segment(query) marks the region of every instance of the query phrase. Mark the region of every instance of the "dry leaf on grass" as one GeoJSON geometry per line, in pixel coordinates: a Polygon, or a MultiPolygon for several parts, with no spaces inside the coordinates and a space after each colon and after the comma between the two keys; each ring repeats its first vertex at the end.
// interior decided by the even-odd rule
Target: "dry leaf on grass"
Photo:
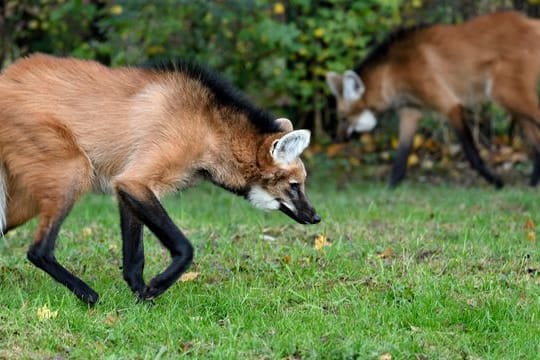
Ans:
{"type": "Polygon", "coordinates": [[[387,247],[383,252],[377,254],[377,258],[381,259],[385,259],[389,258],[393,255],[393,251],[391,247],[387,247]]]}
{"type": "Polygon", "coordinates": [[[46,306],[48,305],[45,305],[37,309],[37,316],[40,321],[43,321],[56,318],[58,314],[58,311],[52,311],[46,306]]]}
{"type": "Polygon", "coordinates": [[[391,354],[387,352],[388,353],[384,353],[379,356],[379,360],[392,360],[393,358],[391,354]]]}
{"type": "Polygon", "coordinates": [[[288,264],[286,265],[291,264],[292,260],[292,257],[289,255],[283,255],[281,259],[282,263],[286,264],[288,264]]]}
{"type": "Polygon", "coordinates": [[[419,160],[418,156],[414,153],[413,153],[409,155],[407,161],[407,166],[411,167],[419,164],[419,160]]]}
{"type": "Polygon", "coordinates": [[[183,274],[182,274],[179,280],[179,281],[183,282],[192,281],[198,277],[199,273],[200,272],[188,272],[183,274]]]}
{"type": "Polygon", "coordinates": [[[415,134],[413,140],[413,149],[417,150],[418,149],[424,144],[425,140],[423,136],[424,135],[419,134],[415,134]]]}
{"type": "Polygon", "coordinates": [[[317,235],[314,241],[314,247],[317,251],[322,252],[324,251],[324,247],[327,247],[333,245],[326,239],[328,238],[324,235],[320,234],[318,235],[317,235]]]}
{"type": "Polygon", "coordinates": [[[105,317],[104,322],[105,324],[111,326],[115,324],[118,320],[118,316],[117,313],[110,313],[105,317]]]}
{"type": "Polygon", "coordinates": [[[332,144],[327,147],[326,150],[326,155],[330,158],[334,157],[342,152],[342,151],[345,146],[345,144],[339,143],[335,143],[337,144],[332,144]]]}

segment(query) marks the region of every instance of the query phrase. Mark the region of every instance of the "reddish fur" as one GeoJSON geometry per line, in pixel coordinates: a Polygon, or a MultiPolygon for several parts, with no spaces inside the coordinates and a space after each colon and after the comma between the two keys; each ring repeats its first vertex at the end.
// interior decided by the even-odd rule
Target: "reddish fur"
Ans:
{"type": "MultiPolygon", "coordinates": [[[[210,172],[215,180],[223,179],[231,188],[240,188],[261,177],[261,168],[274,166],[268,155],[272,141],[284,134],[262,134],[241,114],[234,122],[224,119],[225,114],[209,100],[208,90],[196,81],[180,73],[161,74],[143,69],[129,68],[111,69],[90,61],[57,58],[45,55],[35,55],[18,61],[3,72],[0,83],[0,158],[4,164],[9,178],[7,214],[7,230],[21,224],[39,213],[41,218],[38,234],[44,231],[50,218],[69,208],[80,195],[90,189],[107,190],[114,188],[129,188],[131,192],[144,198],[145,188],[151,189],[158,197],[163,193],[187,186],[197,178],[197,171],[202,168],[210,172]],[[259,152],[259,161],[253,156],[259,152]]],[[[298,169],[295,176],[303,183],[305,176],[300,162],[290,167],[298,169]]]]}
{"type": "Polygon", "coordinates": [[[411,97],[413,103],[448,114],[457,103],[467,105],[484,99],[486,77],[493,79],[493,98],[514,111],[527,115],[538,114],[536,103],[536,87],[540,71],[540,47],[533,44],[540,44],[540,21],[529,19],[516,12],[503,12],[480,17],[460,25],[437,25],[415,31],[403,41],[397,41],[391,48],[384,60],[373,66],[368,66],[358,72],[366,87],[366,93],[357,103],[342,109],[345,114],[369,107],[376,110],[385,110],[389,105],[387,100],[397,93],[411,97]]]}
{"type": "Polygon", "coordinates": [[[416,131],[420,109],[434,110],[444,115],[458,132],[464,128],[463,108],[487,101],[489,96],[507,110],[521,122],[525,135],[536,151],[540,153],[540,140],[537,129],[540,124],[540,113],[537,91],[537,86],[540,74],[540,21],[527,18],[517,12],[501,12],[479,17],[459,25],[435,25],[411,31],[389,43],[388,51],[361,65],[356,71],[365,85],[365,92],[359,100],[352,102],[344,100],[339,93],[342,88],[341,79],[338,75],[327,79],[336,91],[338,112],[344,117],[351,120],[365,109],[378,113],[394,108],[407,110],[400,114],[401,122],[400,145],[409,146],[416,131]]]}

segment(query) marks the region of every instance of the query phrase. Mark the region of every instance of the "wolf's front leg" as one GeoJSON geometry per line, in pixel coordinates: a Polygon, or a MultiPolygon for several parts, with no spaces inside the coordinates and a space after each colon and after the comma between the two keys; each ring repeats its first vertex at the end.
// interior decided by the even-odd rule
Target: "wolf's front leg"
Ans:
{"type": "Polygon", "coordinates": [[[143,230],[143,224],[133,213],[124,202],[120,201],[119,207],[120,209],[120,214],[122,237],[123,267],[123,277],[131,289],[137,296],[141,297],[144,291],[145,285],[143,277],[144,261],[143,230]]]}
{"type": "MultiPolygon", "coordinates": [[[[168,289],[191,264],[193,257],[193,248],[189,241],[175,225],[167,214],[157,198],[149,188],[137,182],[128,182],[124,181],[116,183],[116,189],[121,207],[130,212],[141,222],[149,228],[158,238],[165,248],[169,250],[172,260],[171,264],[161,273],[151,280],[149,284],[145,287],[140,296],[143,299],[153,299],[168,289]]],[[[133,258],[140,261],[138,267],[133,265],[130,269],[136,272],[140,271],[140,277],[136,275],[136,282],[142,281],[142,264],[139,259],[142,255],[141,244],[137,245],[131,244],[131,255],[136,254],[133,258]]]]}

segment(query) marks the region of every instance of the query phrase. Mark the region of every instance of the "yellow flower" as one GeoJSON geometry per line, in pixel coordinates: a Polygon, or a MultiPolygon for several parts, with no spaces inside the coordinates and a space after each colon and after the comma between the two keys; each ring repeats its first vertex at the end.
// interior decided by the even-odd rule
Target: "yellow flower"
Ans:
{"type": "Polygon", "coordinates": [[[113,5],[109,10],[109,12],[113,15],[120,15],[123,11],[123,7],[120,5],[113,5]]]}
{"type": "Polygon", "coordinates": [[[278,15],[282,15],[285,11],[285,7],[282,2],[278,2],[274,4],[273,10],[274,14],[278,15]]]}
{"type": "Polygon", "coordinates": [[[320,38],[324,35],[325,31],[323,28],[317,28],[316,30],[315,28],[314,35],[316,38],[320,38]]]}

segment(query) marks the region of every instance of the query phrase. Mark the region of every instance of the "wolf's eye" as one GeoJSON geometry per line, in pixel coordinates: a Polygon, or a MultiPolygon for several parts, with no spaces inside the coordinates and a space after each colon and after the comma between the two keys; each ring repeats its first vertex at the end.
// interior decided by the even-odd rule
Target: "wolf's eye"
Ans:
{"type": "Polygon", "coordinates": [[[300,189],[300,184],[298,183],[291,183],[290,186],[291,190],[295,192],[298,192],[300,189]]]}

